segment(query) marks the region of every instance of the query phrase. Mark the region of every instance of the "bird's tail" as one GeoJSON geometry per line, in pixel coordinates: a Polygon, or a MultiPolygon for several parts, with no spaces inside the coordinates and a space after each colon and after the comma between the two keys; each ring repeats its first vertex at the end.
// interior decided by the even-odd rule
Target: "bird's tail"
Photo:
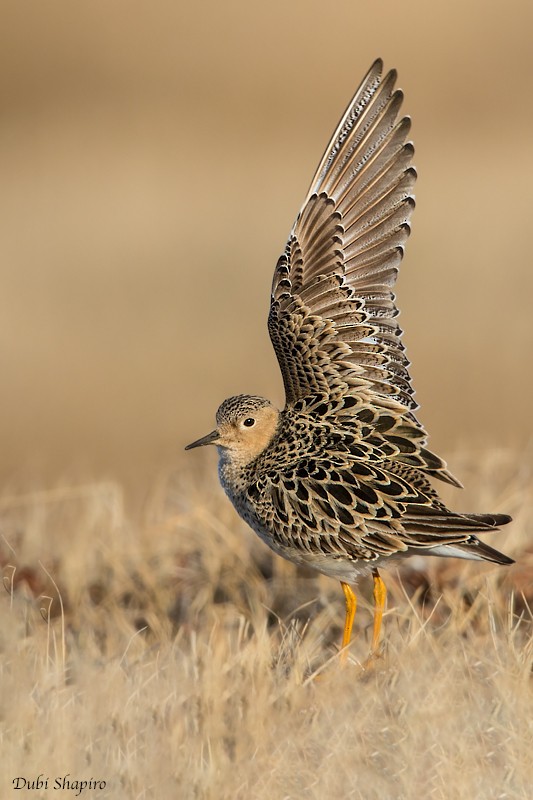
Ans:
{"type": "Polygon", "coordinates": [[[476,522],[479,522],[492,528],[498,528],[512,521],[512,517],[505,514],[474,514],[469,513],[461,515],[476,522]]]}
{"type": "MultiPolygon", "coordinates": [[[[503,565],[515,564],[514,560],[475,537],[475,543],[466,543],[462,546],[468,553],[484,560],[503,565]]],[[[465,516],[474,521],[482,523],[492,529],[496,529],[511,522],[512,518],[508,515],[502,514],[465,514],[465,516]]]]}
{"type": "Polygon", "coordinates": [[[409,506],[409,514],[404,518],[403,527],[411,535],[412,549],[419,547],[419,552],[423,554],[493,562],[501,565],[515,563],[512,559],[481,541],[477,535],[492,532],[511,521],[511,517],[503,514],[460,514],[437,508],[430,509],[425,506],[422,513],[415,507],[409,506]]]}

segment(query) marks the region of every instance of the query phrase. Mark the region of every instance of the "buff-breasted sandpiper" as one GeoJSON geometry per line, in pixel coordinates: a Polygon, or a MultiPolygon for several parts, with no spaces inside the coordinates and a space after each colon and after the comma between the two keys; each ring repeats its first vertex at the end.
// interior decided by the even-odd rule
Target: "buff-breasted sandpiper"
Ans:
{"type": "Polygon", "coordinates": [[[408,235],[416,173],[411,164],[414,149],[408,138],[410,118],[398,118],[403,96],[395,87],[395,70],[382,77],[382,60],[377,60],[366,74],[328,144],[274,273],[268,328],[281,370],[287,398],[282,412],[262,397],[241,395],[225,400],[216,412],[217,429],[187,447],[215,444],[218,448],[220,481],[236,510],[270,548],[292,562],[307,565],[341,582],[347,604],[342,649],[349,645],[357,601],[351,585],[363,573],[373,574],[375,607],[372,649],[376,649],[387,592],[377,569],[414,554],[446,556],[508,564],[513,561],[476,537],[510,521],[505,514],[465,514],[448,510],[429,481],[435,478],[460,487],[443,460],[426,448],[427,434],[415,416],[415,404],[393,290],[408,235]]]}

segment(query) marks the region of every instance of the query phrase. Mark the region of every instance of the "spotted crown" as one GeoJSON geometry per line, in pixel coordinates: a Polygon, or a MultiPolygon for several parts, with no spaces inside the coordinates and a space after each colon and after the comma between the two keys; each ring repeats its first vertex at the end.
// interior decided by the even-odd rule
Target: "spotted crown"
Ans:
{"type": "Polygon", "coordinates": [[[225,399],[218,409],[216,415],[216,422],[218,426],[224,423],[231,423],[241,418],[248,413],[252,413],[258,409],[264,407],[271,406],[271,402],[266,399],[258,396],[242,395],[238,395],[225,399]]]}

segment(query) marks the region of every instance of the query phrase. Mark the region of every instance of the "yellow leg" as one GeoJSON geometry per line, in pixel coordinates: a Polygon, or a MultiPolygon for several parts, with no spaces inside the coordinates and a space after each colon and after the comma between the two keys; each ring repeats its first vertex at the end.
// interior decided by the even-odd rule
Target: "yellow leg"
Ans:
{"type": "Polygon", "coordinates": [[[373,593],[375,604],[373,632],[372,645],[372,652],[376,652],[379,641],[382,619],[387,593],[386,587],[379,574],[377,569],[373,569],[373,576],[374,584],[373,593]]]}
{"type": "Polygon", "coordinates": [[[357,601],[356,596],[349,584],[341,581],[341,586],[343,590],[346,602],[346,613],[343,636],[342,643],[341,662],[345,664],[347,657],[347,647],[350,642],[353,624],[357,606],[357,601]]]}

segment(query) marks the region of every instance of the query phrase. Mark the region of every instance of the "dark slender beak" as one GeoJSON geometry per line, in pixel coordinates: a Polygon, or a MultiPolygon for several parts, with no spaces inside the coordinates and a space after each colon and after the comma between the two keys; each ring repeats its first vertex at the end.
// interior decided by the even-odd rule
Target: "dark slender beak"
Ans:
{"type": "Polygon", "coordinates": [[[184,450],[189,450],[198,447],[215,443],[220,437],[219,431],[215,430],[203,437],[186,446],[184,450]]]}

